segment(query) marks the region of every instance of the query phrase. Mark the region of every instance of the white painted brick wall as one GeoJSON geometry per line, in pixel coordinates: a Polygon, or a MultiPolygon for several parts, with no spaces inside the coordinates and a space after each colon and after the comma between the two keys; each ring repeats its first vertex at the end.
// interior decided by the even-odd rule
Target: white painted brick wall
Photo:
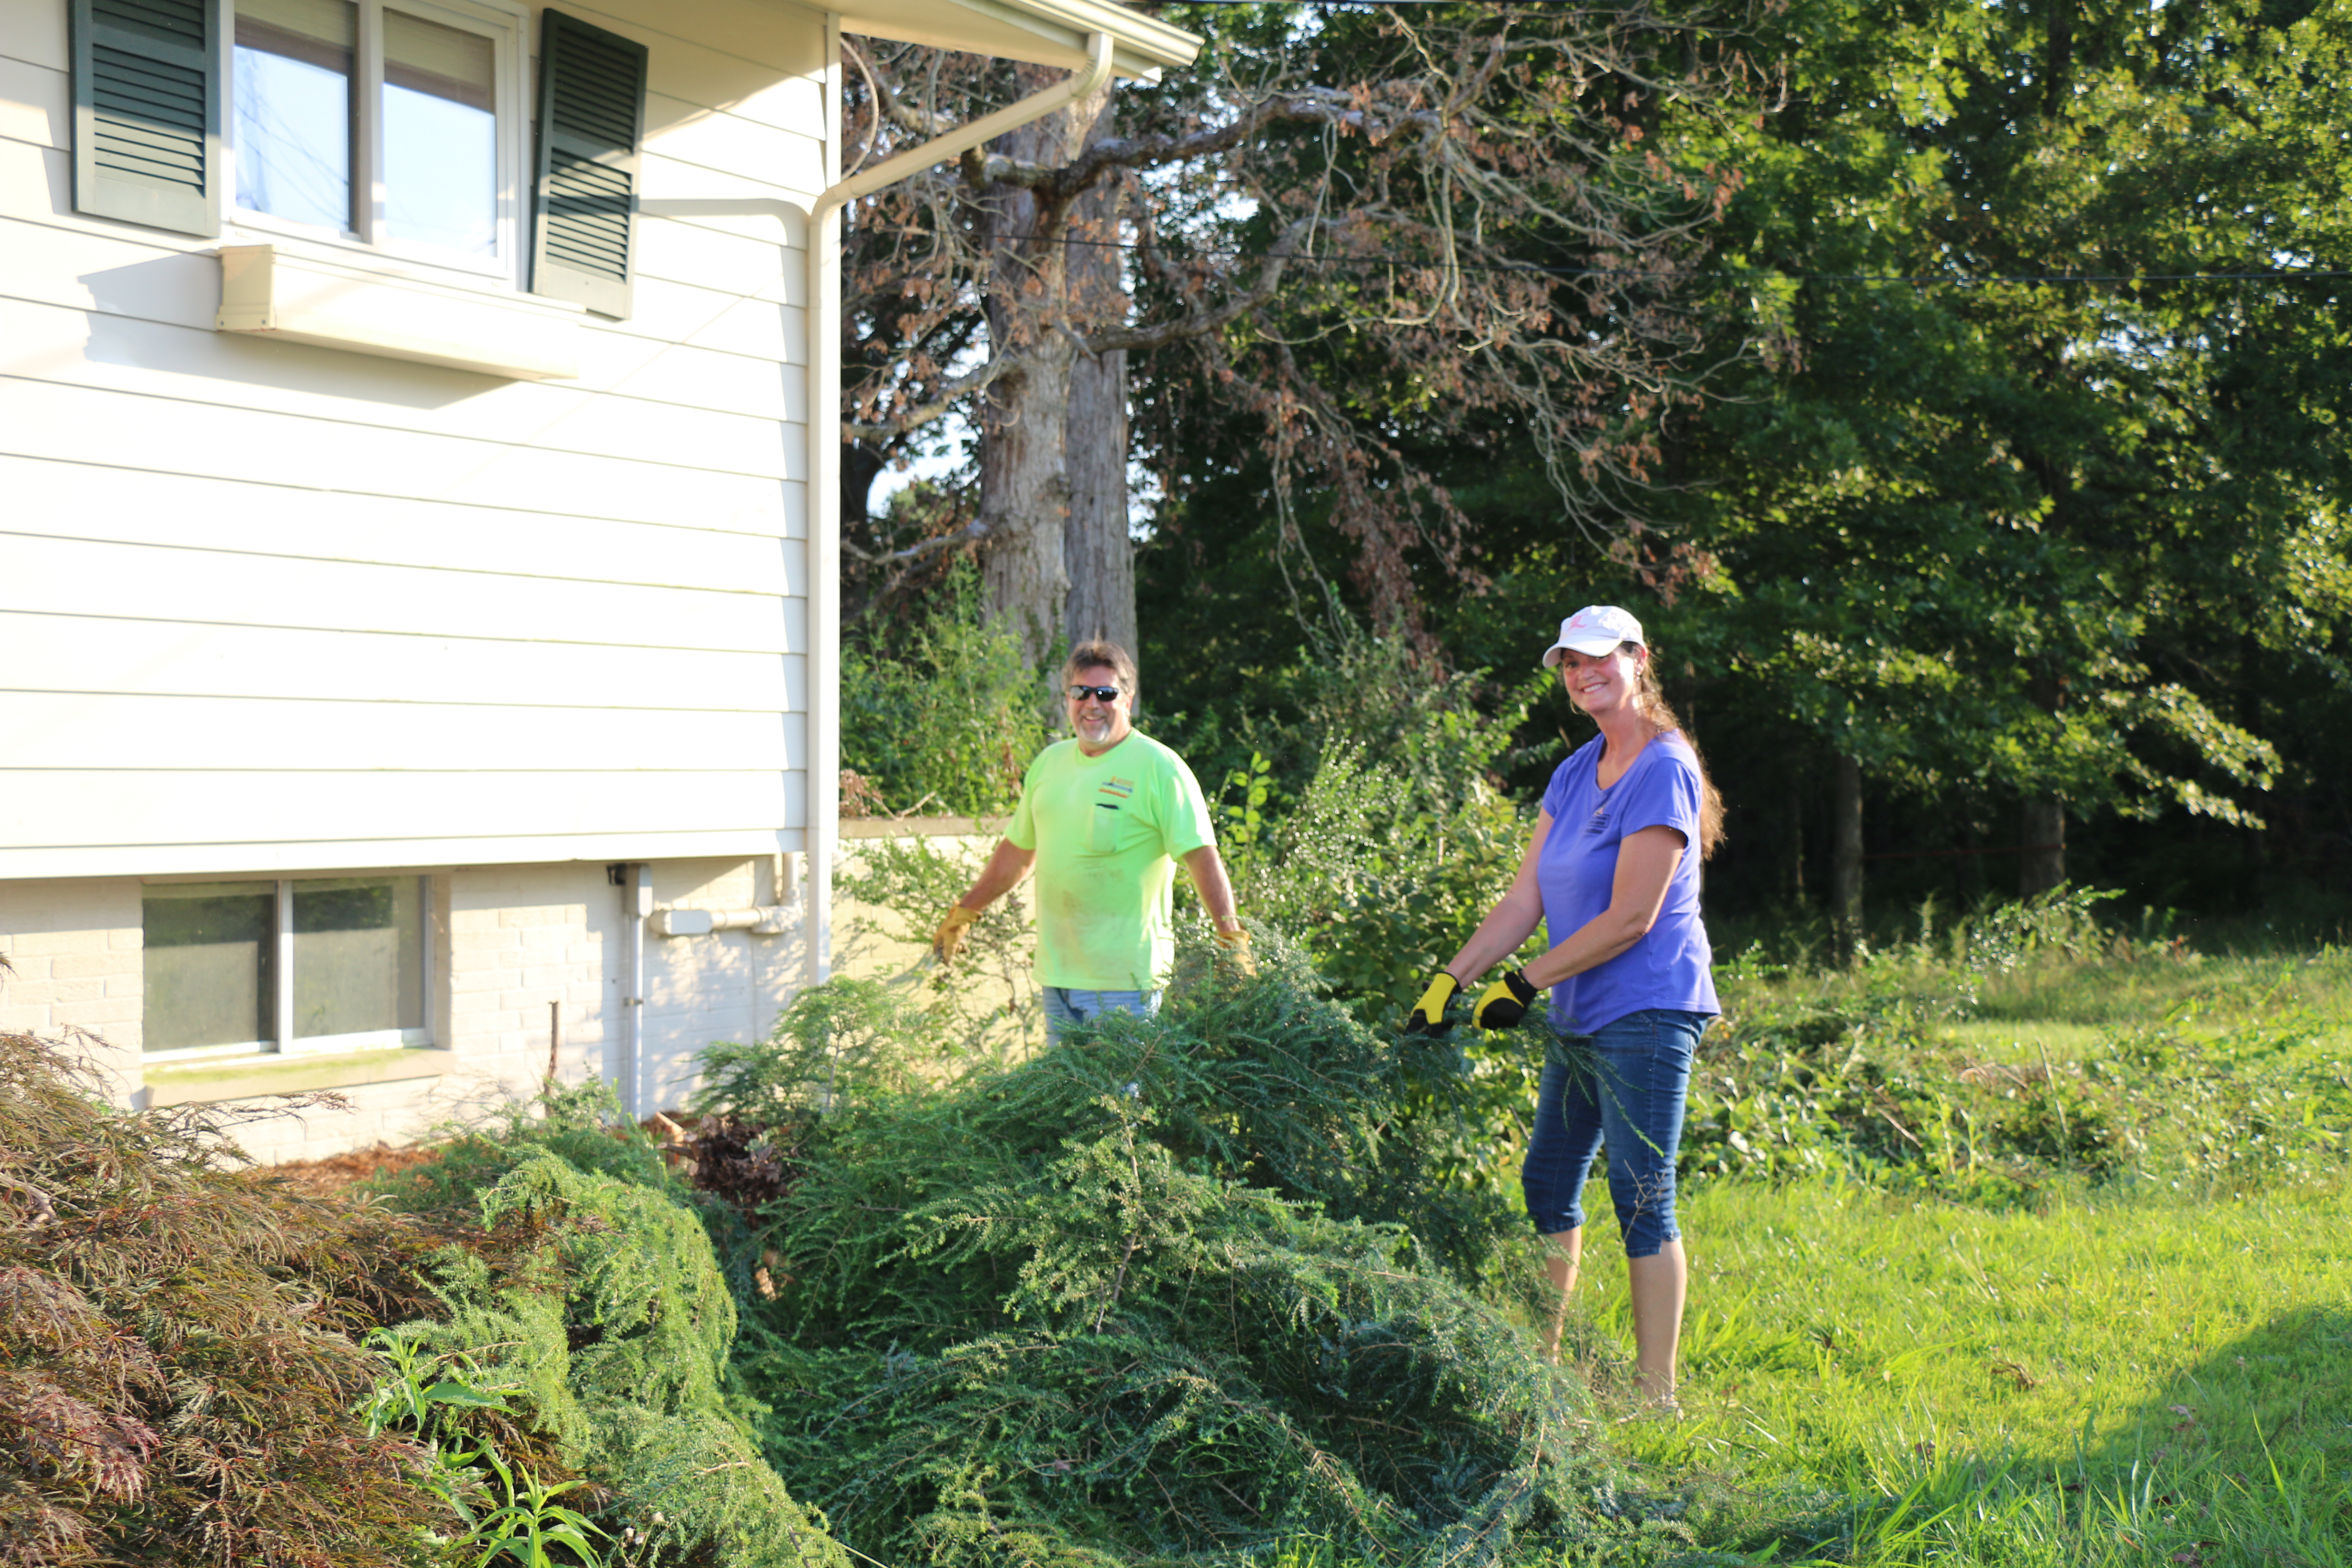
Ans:
{"type": "MultiPolygon", "coordinates": [[[[237,1141],[262,1161],[318,1158],[384,1142],[402,1144],[452,1119],[487,1113],[503,1100],[532,1094],[548,1068],[551,1003],[562,1007],[561,1079],[622,1079],[622,890],[611,885],[602,862],[458,868],[436,879],[435,1043],[457,1054],[459,1068],[443,1078],[345,1089],[349,1110],[317,1110],[247,1123],[237,1141]]],[[[127,1104],[135,1103],[141,1075],[142,883],[122,878],[0,882],[0,949],[16,971],[0,981],[0,1026],[52,1037],[74,1027],[93,1031],[127,1104]]],[[[805,977],[805,941],[796,918],[781,937],[735,931],[688,938],[646,937],[646,1078],[652,1105],[677,1109],[692,1097],[697,1055],[715,1041],[764,1038],[805,977]]],[[[653,863],[653,896],[661,906],[720,909],[778,903],[774,859],[728,858],[653,863]]]]}
{"type": "MultiPolygon", "coordinates": [[[[563,1004],[561,1078],[572,1083],[593,1072],[616,1084],[625,1081],[623,890],[610,884],[604,864],[460,868],[451,877],[450,1042],[469,1066],[522,1093],[547,1069],[550,1003],[563,1004]]],[[[646,937],[646,1079],[650,1106],[673,1110],[685,1104],[696,1088],[695,1058],[714,1041],[763,1038],[804,975],[804,949],[797,929],[774,938],[737,931],[679,938],[646,937]]],[[[776,902],[772,861],[728,858],[652,862],[652,891],[656,906],[720,909],[776,902]]]]}
{"type": "MultiPolygon", "coordinates": [[[[665,1108],[683,1106],[698,1085],[694,1058],[711,1043],[763,1039],[805,977],[805,944],[795,917],[782,936],[760,936],[740,929],[694,937],[647,937],[646,1079],[650,1100],[665,1108]]],[[[718,910],[776,904],[772,860],[693,859],[653,863],[653,891],[658,906],[718,910]]]]}
{"type": "Polygon", "coordinates": [[[334,1091],[350,1103],[347,1110],[316,1108],[287,1113],[259,1115],[231,1130],[231,1140],[260,1163],[323,1158],[383,1143],[397,1147],[412,1142],[445,1123],[482,1114],[488,1108],[480,1088],[463,1071],[444,1078],[353,1087],[334,1091]]]}
{"type": "Polygon", "coordinates": [[[604,1073],[606,1037],[618,1033],[621,892],[609,885],[603,864],[580,863],[460,868],[450,874],[447,1044],[482,1081],[515,1096],[532,1093],[549,1068],[551,1004],[561,1005],[560,1080],[570,1083],[604,1073]]]}
{"type": "Polygon", "coordinates": [[[125,1092],[137,1085],[142,1042],[142,931],[141,884],[132,878],[0,881],[0,952],[14,973],[0,972],[0,1027],[54,1038],[76,1032],[85,1054],[119,1081],[125,1092]]]}

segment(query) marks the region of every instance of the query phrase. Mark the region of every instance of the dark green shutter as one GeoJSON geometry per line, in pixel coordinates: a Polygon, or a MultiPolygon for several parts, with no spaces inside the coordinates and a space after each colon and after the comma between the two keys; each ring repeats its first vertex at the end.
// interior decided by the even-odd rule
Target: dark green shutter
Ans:
{"type": "Polygon", "coordinates": [[[220,193],[226,160],[223,134],[226,45],[230,10],[226,0],[71,0],[74,105],[73,187],[76,211],[206,237],[220,233],[220,193]]]}
{"type": "Polygon", "coordinates": [[[625,319],[629,313],[634,261],[634,234],[648,51],[646,47],[550,9],[543,14],[538,112],[538,150],[530,287],[532,292],[576,301],[603,315],[625,319]]]}

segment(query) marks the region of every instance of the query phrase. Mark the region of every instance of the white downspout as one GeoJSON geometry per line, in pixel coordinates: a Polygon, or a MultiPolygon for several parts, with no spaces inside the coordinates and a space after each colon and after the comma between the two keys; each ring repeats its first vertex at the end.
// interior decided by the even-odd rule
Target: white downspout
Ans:
{"type": "MultiPolygon", "coordinates": [[[[1087,36],[1088,65],[1049,88],[833,184],[818,197],[808,213],[805,252],[812,575],[811,761],[808,850],[808,984],[820,985],[829,975],[831,874],[838,842],[840,614],[838,568],[840,542],[838,333],[829,326],[839,314],[840,252],[834,220],[845,205],[1097,92],[1111,78],[1113,38],[1099,31],[1087,36]]],[[[832,59],[838,61],[836,16],[832,59]]]]}
{"type": "Polygon", "coordinates": [[[625,1108],[632,1121],[641,1121],[648,1114],[644,1100],[646,919],[653,913],[653,892],[648,864],[630,861],[623,868],[623,996],[625,1060],[622,1065],[625,1108]]]}
{"type": "MultiPolygon", "coordinates": [[[[1062,81],[829,186],[808,208],[779,198],[679,198],[641,200],[636,211],[646,216],[774,216],[789,228],[791,218],[804,219],[803,305],[807,354],[810,629],[807,873],[805,879],[808,985],[821,984],[828,977],[831,872],[838,843],[840,609],[838,574],[840,523],[838,428],[839,375],[837,332],[827,328],[839,312],[839,247],[830,221],[847,204],[1099,91],[1113,75],[1113,38],[1106,32],[1087,35],[1087,64],[1062,81]]],[[[841,138],[838,91],[826,92],[827,170],[835,166],[841,138]]],[[[838,76],[840,28],[838,14],[827,19],[828,78],[838,76]]]]}
{"type": "MultiPolygon", "coordinates": [[[[803,333],[807,368],[805,401],[810,646],[805,666],[809,712],[809,770],[806,787],[806,874],[803,879],[804,987],[822,985],[830,976],[830,899],[839,834],[840,718],[839,246],[823,239],[822,196],[803,216],[803,333]]],[[[826,16],[825,149],[823,168],[828,191],[838,186],[844,132],[840,15],[826,16]]]]}

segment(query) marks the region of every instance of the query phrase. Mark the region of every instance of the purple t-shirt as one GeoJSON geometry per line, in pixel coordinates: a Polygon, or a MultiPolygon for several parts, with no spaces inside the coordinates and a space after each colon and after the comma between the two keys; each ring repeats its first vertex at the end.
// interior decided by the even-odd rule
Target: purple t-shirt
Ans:
{"type": "Polygon", "coordinates": [[[1653,738],[1616,783],[1603,790],[1596,779],[1605,743],[1598,737],[1575,752],[1556,770],[1542,804],[1553,821],[1537,864],[1549,945],[1556,945],[1609,908],[1621,843],[1642,829],[1664,825],[1680,831],[1685,844],[1653,929],[1626,952],[1554,986],[1550,1004],[1555,1025],[1588,1035],[1637,1010],[1667,1009],[1715,1016],[1719,1010],[1711,978],[1711,952],[1700,912],[1700,774],[1696,755],[1677,733],[1653,738]]]}

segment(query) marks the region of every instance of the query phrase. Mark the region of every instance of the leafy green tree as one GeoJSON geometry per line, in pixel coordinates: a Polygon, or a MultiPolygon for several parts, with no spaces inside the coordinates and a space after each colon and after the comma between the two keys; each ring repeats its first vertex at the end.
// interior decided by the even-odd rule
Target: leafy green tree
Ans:
{"type": "MultiPolygon", "coordinates": [[[[2340,4],[2021,7],[1807,1],[1784,13],[1787,104],[1719,152],[1747,173],[1719,252],[1742,330],[1768,334],[1776,354],[1695,422],[1681,464],[1707,490],[1693,510],[1715,574],[1659,621],[1715,689],[1769,717],[1783,748],[1851,759],[1881,788],[1946,799],[2020,801],[2023,843],[2063,842],[2064,817],[2180,808],[2252,829],[2281,766],[2254,674],[2270,661],[2329,677],[2344,602],[2341,420],[2349,395],[2339,279],[2287,276],[2345,250],[2347,160],[2339,117],[2352,10],[2340,4]]],[[[2026,859],[2028,889],[2064,876],[2063,850],[2026,859]]]]}

